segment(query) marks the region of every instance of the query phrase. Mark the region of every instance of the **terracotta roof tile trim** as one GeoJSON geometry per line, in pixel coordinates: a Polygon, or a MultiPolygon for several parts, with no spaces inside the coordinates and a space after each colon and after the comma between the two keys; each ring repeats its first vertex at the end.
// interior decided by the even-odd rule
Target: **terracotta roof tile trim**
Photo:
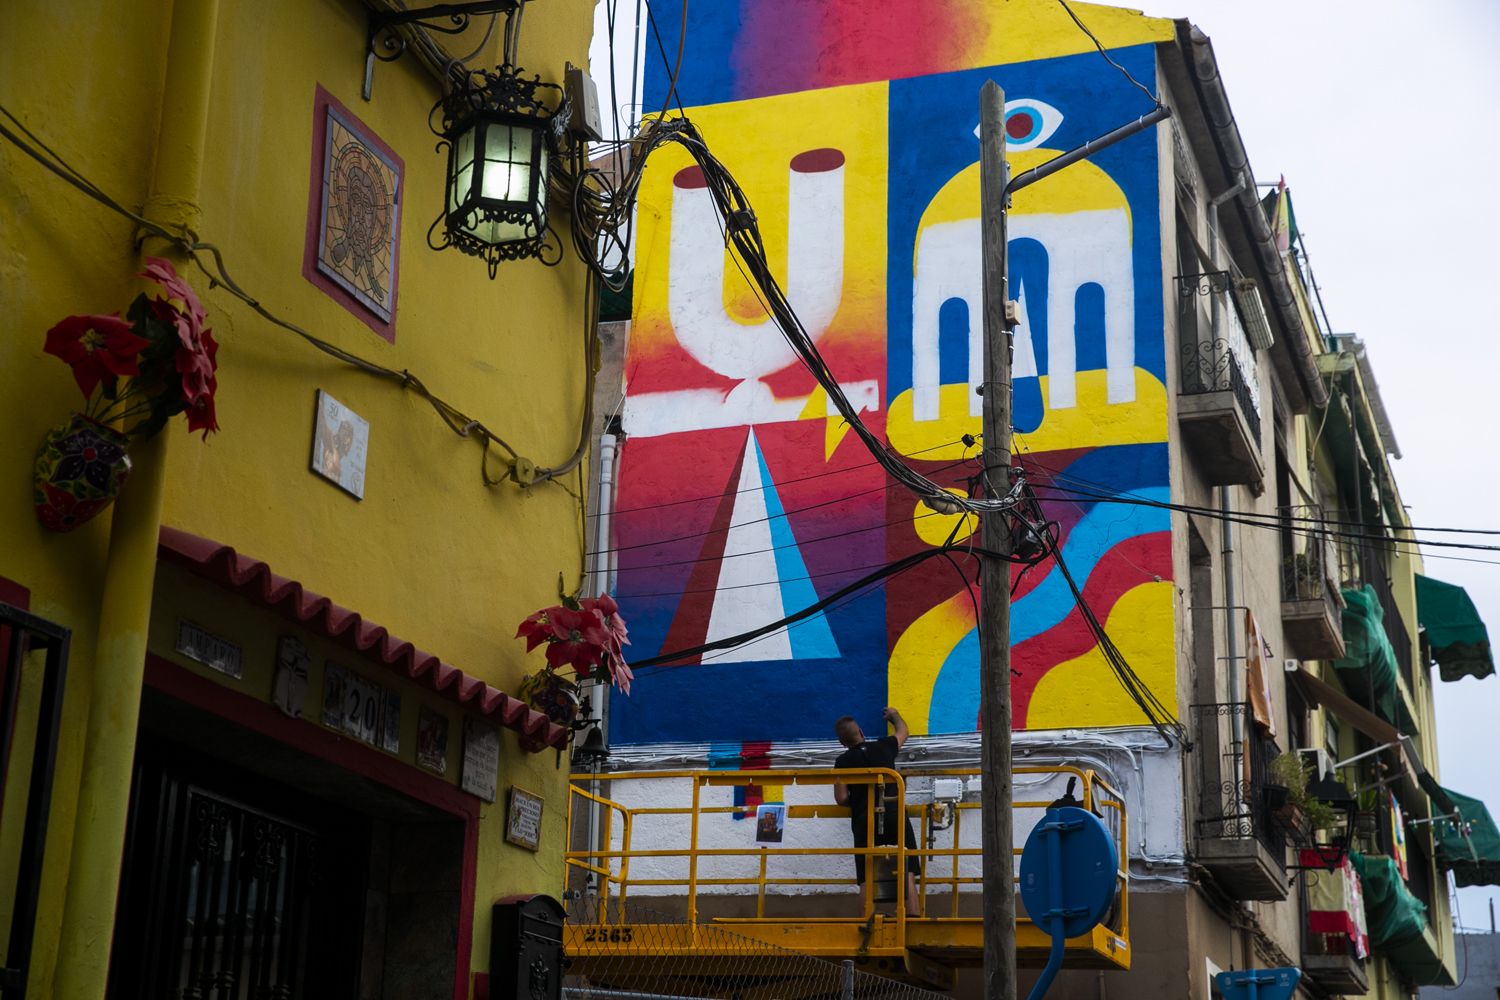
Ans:
{"type": "Polygon", "coordinates": [[[536,751],[547,747],[566,748],[568,731],[521,701],[391,634],[386,628],[305,588],[298,581],[275,574],[266,563],[238,553],[230,546],[165,525],[161,530],[158,549],[160,560],[182,567],[347,648],[377,664],[429,688],[521,735],[523,747],[536,751]]]}

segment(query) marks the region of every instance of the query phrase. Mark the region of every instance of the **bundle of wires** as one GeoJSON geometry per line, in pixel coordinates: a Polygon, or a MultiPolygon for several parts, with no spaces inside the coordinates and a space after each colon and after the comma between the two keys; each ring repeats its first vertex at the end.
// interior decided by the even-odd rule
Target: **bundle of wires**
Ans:
{"type": "Polygon", "coordinates": [[[728,251],[800,361],[827,394],[839,414],[887,473],[934,509],[945,513],[1006,511],[1015,507],[1019,494],[1019,482],[1003,496],[957,496],[910,467],[865,424],[795,312],[771,269],[754,209],[731,173],[711,152],[695,126],[684,117],[647,122],[631,146],[634,155],[618,185],[612,184],[602,171],[577,163],[557,180],[571,191],[575,214],[573,230],[575,249],[612,289],[621,290],[628,275],[629,224],[642,173],[650,154],[669,141],[683,145],[701,170],[706,187],[714,203],[728,251]]]}

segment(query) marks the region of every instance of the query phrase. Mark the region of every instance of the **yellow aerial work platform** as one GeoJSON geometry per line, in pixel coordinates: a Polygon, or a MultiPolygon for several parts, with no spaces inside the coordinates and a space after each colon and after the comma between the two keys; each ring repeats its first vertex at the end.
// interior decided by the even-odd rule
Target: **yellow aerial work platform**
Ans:
{"type": "MultiPolygon", "coordinates": [[[[608,980],[613,989],[699,995],[691,984],[708,980],[731,959],[777,985],[774,995],[789,996],[788,981],[797,976],[795,956],[854,961],[859,968],[939,989],[952,987],[954,969],[981,965],[979,804],[956,796],[908,803],[907,785],[944,779],[948,790],[965,787],[979,774],[975,769],[837,770],[821,769],[699,770],[613,773],[593,779],[575,778],[569,799],[567,867],[571,900],[563,939],[571,973],[608,980]],[[867,784],[877,800],[892,787],[918,830],[918,846],[822,846],[848,840],[849,809],[833,805],[832,783],[867,784]],[[754,808],[734,804],[733,789],[781,785],[787,802],[783,837],[774,842],[758,842],[754,808]],[[892,877],[916,862],[919,916],[906,916],[906,880],[892,877]],[[855,896],[849,859],[857,852],[866,855],[866,882],[855,896]]],[[[1015,829],[1019,843],[1073,778],[1081,805],[1099,814],[1114,836],[1118,852],[1117,903],[1103,924],[1067,943],[1067,967],[1129,968],[1130,948],[1125,806],[1122,797],[1093,770],[1067,766],[1030,766],[1015,768],[1015,829]]],[[[1022,913],[1016,927],[1018,961],[1023,967],[1044,965],[1051,939],[1022,913]]],[[[871,809],[866,840],[871,843],[876,809],[871,809]]]]}

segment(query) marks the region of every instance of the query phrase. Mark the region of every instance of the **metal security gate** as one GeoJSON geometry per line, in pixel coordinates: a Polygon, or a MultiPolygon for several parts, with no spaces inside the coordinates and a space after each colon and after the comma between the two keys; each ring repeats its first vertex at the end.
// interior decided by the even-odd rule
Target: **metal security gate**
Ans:
{"type": "Polygon", "coordinates": [[[142,997],[193,1000],[289,1000],[353,996],[357,988],[360,931],[363,925],[363,880],[358,863],[364,848],[341,823],[327,823],[316,809],[265,808],[265,795],[254,805],[149,762],[138,765],[127,871],[118,917],[110,987],[110,998],[142,997]]]}

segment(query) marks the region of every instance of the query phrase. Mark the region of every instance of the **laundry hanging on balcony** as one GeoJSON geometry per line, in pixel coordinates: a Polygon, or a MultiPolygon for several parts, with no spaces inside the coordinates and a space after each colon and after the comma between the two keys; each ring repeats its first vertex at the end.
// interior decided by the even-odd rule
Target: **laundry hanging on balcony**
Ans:
{"type": "MultiPolygon", "coordinates": [[[[1316,875],[1307,878],[1307,929],[1309,933],[1336,936],[1347,942],[1346,949],[1361,960],[1369,956],[1369,937],[1366,924],[1365,907],[1360,880],[1349,858],[1345,857],[1338,868],[1331,871],[1316,870],[1316,875]]],[[[1323,869],[1322,857],[1315,850],[1303,850],[1299,859],[1307,869],[1323,869]]],[[[1328,954],[1340,954],[1344,951],[1329,948],[1328,954]]]]}
{"type": "Polygon", "coordinates": [[[1453,681],[1465,676],[1480,678],[1496,673],[1486,627],[1465,588],[1418,574],[1416,578],[1418,618],[1426,632],[1433,658],[1437,661],[1442,681],[1453,681]]]}
{"type": "Polygon", "coordinates": [[[1398,685],[1398,660],[1385,628],[1383,611],[1374,587],[1366,585],[1361,588],[1342,590],[1345,601],[1342,618],[1346,655],[1334,662],[1344,687],[1355,701],[1361,704],[1371,704],[1376,714],[1406,734],[1415,733],[1417,728],[1405,704],[1398,685]]]}
{"type": "Polygon", "coordinates": [[[1452,871],[1457,886],[1500,885],[1500,831],[1483,801],[1445,789],[1459,814],[1458,820],[1450,821],[1441,820],[1434,824],[1437,860],[1441,866],[1452,871]]]}

